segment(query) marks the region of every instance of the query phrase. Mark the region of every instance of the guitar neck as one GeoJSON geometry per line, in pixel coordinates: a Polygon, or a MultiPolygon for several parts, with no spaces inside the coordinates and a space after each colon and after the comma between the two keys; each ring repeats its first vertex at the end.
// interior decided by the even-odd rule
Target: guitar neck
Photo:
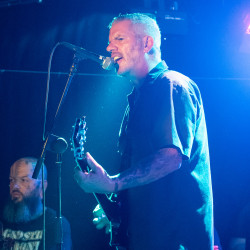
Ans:
{"type": "MultiPolygon", "coordinates": [[[[103,210],[107,218],[110,223],[110,246],[118,247],[122,246],[121,245],[120,229],[121,219],[120,209],[121,205],[116,198],[116,200],[113,199],[113,194],[109,196],[105,194],[93,193],[94,196],[99,204],[103,210]]],[[[84,172],[89,172],[90,170],[84,152],[84,144],[86,141],[86,126],[85,117],[81,118],[77,118],[74,126],[74,130],[72,138],[73,145],[74,155],[75,160],[79,169],[84,172]]]]}

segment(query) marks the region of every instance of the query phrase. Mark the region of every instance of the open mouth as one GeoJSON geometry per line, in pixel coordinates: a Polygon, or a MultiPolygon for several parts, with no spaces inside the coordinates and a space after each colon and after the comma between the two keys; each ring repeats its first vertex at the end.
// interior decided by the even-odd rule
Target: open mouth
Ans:
{"type": "Polygon", "coordinates": [[[118,61],[122,59],[123,58],[119,56],[115,56],[114,58],[114,62],[117,63],[118,61]]]}

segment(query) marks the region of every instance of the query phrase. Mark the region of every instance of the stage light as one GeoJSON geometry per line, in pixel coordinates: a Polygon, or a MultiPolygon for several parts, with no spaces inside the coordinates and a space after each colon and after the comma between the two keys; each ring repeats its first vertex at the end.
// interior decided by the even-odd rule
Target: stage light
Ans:
{"type": "Polygon", "coordinates": [[[247,28],[245,33],[249,35],[250,35],[250,22],[247,28]]]}
{"type": "Polygon", "coordinates": [[[247,54],[245,53],[249,54],[250,52],[250,11],[248,8],[243,15],[242,29],[242,33],[243,33],[242,39],[239,51],[242,53],[247,54]]]}
{"type": "Polygon", "coordinates": [[[250,14],[248,13],[247,13],[244,18],[243,21],[243,22],[245,29],[245,34],[250,35],[250,14]]]}

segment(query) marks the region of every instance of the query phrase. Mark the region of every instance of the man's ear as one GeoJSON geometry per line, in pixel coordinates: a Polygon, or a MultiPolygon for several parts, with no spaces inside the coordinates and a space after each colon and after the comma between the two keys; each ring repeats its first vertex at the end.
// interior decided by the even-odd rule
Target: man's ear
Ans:
{"type": "Polygon", "coordinates": [[[154,39],[150,36],[146,36],[143,38],[144,46],[144,52],[147,53],[151,50],[154,44],[154,39]]]}
{"type": "MultiPolygon", "coordinates": [[[[44,187],[45,191],[46,191],[48,183],[47,180],[44,180],[44,187]]],[[[42,186],[41,184],[40,194],[40,198],[43,199],[43,195],[42,186]]]]}

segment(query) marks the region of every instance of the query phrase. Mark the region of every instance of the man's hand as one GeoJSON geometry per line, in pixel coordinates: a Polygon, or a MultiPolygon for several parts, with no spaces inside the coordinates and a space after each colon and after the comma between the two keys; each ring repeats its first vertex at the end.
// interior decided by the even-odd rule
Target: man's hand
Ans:
{"type": "Polygon", "coordinates": [[[93,211],[93,217],[94,215],[93,223],[97,226],[95,227],[99,230],[105,228],[105,233],[108,234],[110,233],[110,223],[107,218],[103,210],[99,204],[98,204],[93,211]]]}
{"type": "Polygon", "coordinates": [[[86,153],[86,157],[89,168],[91,169],[90,172],[83,172],[79,170],[75,169],[75,172],[74,177],[76,181],[82,189],[86,192],[91,193],[111,193],[115,191],[116,184],[115,183],[115,179],[110,177],[103,167],[96,162],[92,156],[88,153],[86,153]]]}

